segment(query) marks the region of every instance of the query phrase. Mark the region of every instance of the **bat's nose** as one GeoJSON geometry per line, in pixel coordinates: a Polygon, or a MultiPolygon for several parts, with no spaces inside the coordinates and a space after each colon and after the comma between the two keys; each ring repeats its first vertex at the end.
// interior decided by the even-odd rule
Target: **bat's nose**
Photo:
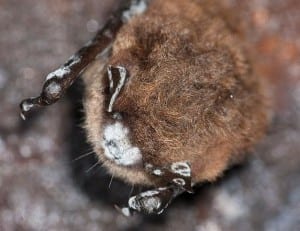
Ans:
{"type": "Polygon", "coordinates": [[[104,155],[109,159],[115,162],[116,164],[125,166],[136,165],[142,161],[142,156],[139,148],[132,145],[129,139],[129,129],[120,122],[114,122],[116,123],[107,125],[104,129],[103,135],[103,139],[101,144],[104,150],[104,155]]]}

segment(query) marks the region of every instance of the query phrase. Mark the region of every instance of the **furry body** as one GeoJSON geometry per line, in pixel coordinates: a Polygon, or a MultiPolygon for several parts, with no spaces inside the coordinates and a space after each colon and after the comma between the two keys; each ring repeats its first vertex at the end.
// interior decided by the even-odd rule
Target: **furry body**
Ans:
{"type": "Polygon", "coordinates": [[[205,1],[187,0],[153,0],[144,14],[135,17],[121,28],[113,44],[111,55],[106,63],[97,60],[85,74],[87,92],[85,101],[86,119],[86,127],[89,138],[99,158],[113,175],[119,177],[132,184],[159,185],[159,181],[145,171],[145,163],[163,167],[175,162],[186,161],[190,163],[192,172],[192,182],[213,181],[230,165],[242,159],[244,153],[250,149],[263,135],[266,127],[268,114],[267,103],[261,80],[253,72],[243,52],[238,38],[229,27],[226,21],[215,12],[213,4],[205,1]],[[142,156],[142,162],[129,166],[120,165],[105,157],[102,144],[104,129],[115,122],[109,115],[113,113],[121,115],[121,122],[128,130],[128,138],[133,147],[138,147],[142,156]],[[115,101],[111,113],[107,112],[112,95],[109,91],[109,80],[105,65],[124,66],[130,75],[115,101]]]}

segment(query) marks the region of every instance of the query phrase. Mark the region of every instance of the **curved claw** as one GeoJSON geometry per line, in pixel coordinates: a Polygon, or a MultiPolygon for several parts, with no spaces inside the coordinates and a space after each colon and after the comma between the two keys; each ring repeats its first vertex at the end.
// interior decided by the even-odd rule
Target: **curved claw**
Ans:
{"type": "Polygon", "coordinates": [[[23,120],[26,120],[26,115],[31,109],[39,104],[38,101],[39,101],[39,97],[35,97],[37,98],[31,98],[23,100],[20,104],[20,108],[21,110],[20,115],[23,120]]]}
{"type": "Polygon", "coordinates": [[[116,210],[122,214],[127,217],[129,217],[133,215],[133,212],[131,208],[127,207],[120,207],[117,205],[114,206],[116,210]]]}
{"type": "Polygon", "coordinates": [[[25,120],[26,119],[26,115],[29,111],[35,107],[51,105],[52,104],[59,100],[64,93],[68,86],[64,86],[66,85],[65,81],[61,81],[55,76],[45,82],[41,95],[37,97],[33,97],[23,100],[20,104],[21,114],[20,112],[21,118],[25,120]]]}
{"type": "Polygon", "coordinates": [[[134,211],[141,212],[145,214],[161,214],[168,206],[172,201],[175,198],[179,195],[183,193],[185,190],[175,186],[168,186],[166,187],[161,187],[143,192],[135,196],[129,198],[128,203],[128,207],[124,207],[120,208],[119,206],[115,206],[115,208],[125,216],[127,216],[127,217],[132,215],[134,211]]]}

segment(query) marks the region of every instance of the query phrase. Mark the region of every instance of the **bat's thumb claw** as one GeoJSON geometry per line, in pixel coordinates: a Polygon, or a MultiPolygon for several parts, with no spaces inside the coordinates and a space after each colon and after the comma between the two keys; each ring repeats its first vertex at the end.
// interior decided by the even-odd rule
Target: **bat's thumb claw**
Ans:
{"type": "Polygon", "coordinates": [[[20,108],[21,112],[20,115],[23,120],[27,119],[26,118],[26,114],[34,107],[38,105],[37,103],[38,99],[36,98],[31,98],[23,100],[20,104],[20,108]]]}
{"type": "Polygon", "coordinates": [[[113,206],[115,207],[115,209],[125,216],[128,217],[132,216],[132,210],[128,207],[124,207],[122,208],[117,205],[113,206]]]}
{"type": "Polygon", "coordinates": [[[26,118],[26,117],[24,113],[22,112],[21,111],[20,116],[25,122],[26,118]]]}

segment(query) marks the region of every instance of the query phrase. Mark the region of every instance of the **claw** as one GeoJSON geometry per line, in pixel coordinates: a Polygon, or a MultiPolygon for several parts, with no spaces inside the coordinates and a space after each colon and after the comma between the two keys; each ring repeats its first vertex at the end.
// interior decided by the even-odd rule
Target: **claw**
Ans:
{"type": "Polygon", "coordinates": [[[176,187],[172,186],[167,186],[169,187],[162,187],[144,192],[132,197],[128,200],[128,207],[122,208],[121,211],[124,215],[130,212],[131,215],[131,211],[136,211],[141,212],[147,214],[161,214],[168,206],[175,197],[184,192],[184,190],[182,190],[176,187]]]}
{"type": "Polygon", "coordinates": [[[131,210],[129,207],[124,207],[122,208],[117,205],[113,206],[115,207],[115,209],[125,216],[128,217],[132,216],[133,214],[132,208],[131,210]]]}
{"type": "Polygon", "coordinates": [[[21,110],[20,115],[23,120],[26,120],[26,115],[31,109],[32,108],[37,104],[33,102],[37,99],[35,98],[31,98],[29,99],[23,100],[20,104],[20,108],[21,110]]]}

